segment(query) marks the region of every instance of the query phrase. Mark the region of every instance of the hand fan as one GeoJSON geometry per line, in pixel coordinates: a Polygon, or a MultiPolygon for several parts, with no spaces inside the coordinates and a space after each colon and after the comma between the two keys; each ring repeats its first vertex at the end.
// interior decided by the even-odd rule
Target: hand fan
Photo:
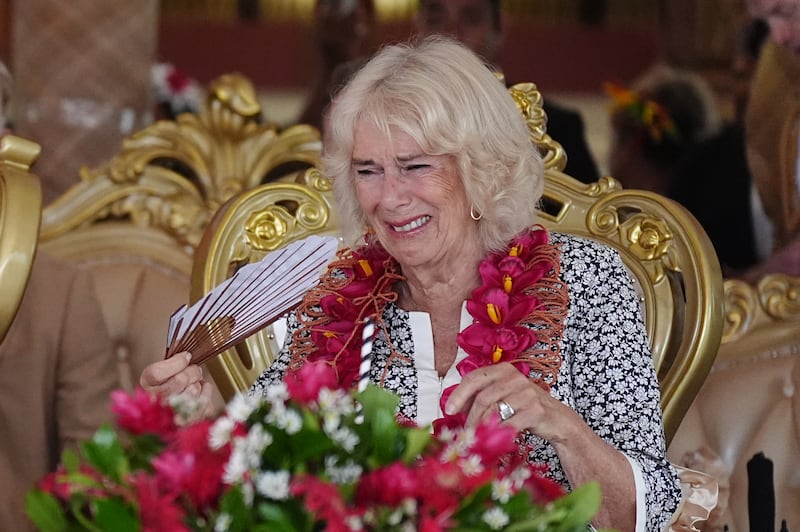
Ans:
{"type": "Polygon", "coordinates": [[[170,318],[167,342],[166,359],[180,352],[187,351],[192,354],[192,363],[199,364],[222,352],[276,320],[301,301],[304,294],[316,284],[323,269],[334,257],[338,246],[338,239],[331,237],[311,236],[268,254],[258,262],[243,266],[230,278],[219,284],[205,296],[191,306],[183,305],[170,318]]]}

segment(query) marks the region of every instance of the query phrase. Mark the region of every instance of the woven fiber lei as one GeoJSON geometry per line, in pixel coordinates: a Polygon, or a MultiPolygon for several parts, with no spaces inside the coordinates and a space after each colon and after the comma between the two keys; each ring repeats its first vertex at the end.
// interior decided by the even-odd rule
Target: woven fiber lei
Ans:
{"type": "MultiPolygon", "coordinates": [[[[556,380],[562,362],[558,349],[568,302],[566,287],[559,277],[559,250],[548,241],[548,232],[538,227],[516,236],[505,251],[490,254],[479,265],[481,285],[474,290],[465,305],[474,322],[457,335],[458,344],[468,355],[456,367],[462,376],[478,368],[508,361],[547,391],[556,380]]],[[[357,385],[361,355],[361,336],[365,318],[371,318],[387,340],[391,353],[384,367],[381,384],[393,360],[400,356],[388,340],[390,336],[382,317],[386,304],[397,300],[396,283],[404,280],[399,265],[376,241],[355,250],[347,249],[339,252],[337,260],[331,263],[316,288],[310,291],[296,312],[301,325],[292,338],[290,370],[297,370],[305,361],[329,363],[334,369],[340,385],[347,388],[357,385]]],[[[443,402],[452,390],[448,388],[443,396],[443,402]]],[[[452,418],[447,424],[459,422],[452,418]]]]}

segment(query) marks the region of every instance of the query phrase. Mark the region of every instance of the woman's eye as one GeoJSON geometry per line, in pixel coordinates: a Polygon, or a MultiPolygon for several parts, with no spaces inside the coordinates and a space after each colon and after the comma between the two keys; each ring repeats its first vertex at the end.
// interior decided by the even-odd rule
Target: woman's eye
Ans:
{"type": "Polygon", "coordinates": [[[357,169],[356,172],[357,175],[363,177],[368,177],[374,175],[375,175],[376,172],[372,169],[357,169]]]}
{"type": "Polygon", "coordinates": [[[429,169],[430,165],[424,164],[415,164],[413,165],[409,165],[404,168],[405,172],[412,172],[429,169]]]}

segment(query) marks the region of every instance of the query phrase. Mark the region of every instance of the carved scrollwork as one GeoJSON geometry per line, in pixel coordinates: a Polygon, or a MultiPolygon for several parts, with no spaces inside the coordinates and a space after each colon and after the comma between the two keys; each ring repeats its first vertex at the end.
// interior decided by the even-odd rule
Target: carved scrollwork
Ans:
{"type": "Polygon", "coordinates": [[[276,189],[270,204],[250,214],[247,219],[244,226],[244,234],[248,244],[252,249],[260,251],[270,251],[278,248],[301,235],[314,233],[324,229],[328,223],[330,216],[330,210],[328,205],[323,199],[305,191],[294,188],[290,189],[276,185],[276,189]]]}
{"type": "Polygon", "coordinates": [[[317,168],[312,168],[304,172],[299,182],[320,193],[328,193],[332,191],[332,181],[317,168]]]}
{"type": "Polygon", "coordinates": [[[724,284],[724,300],[725,316],[722,339],[723,343],[731,342],[746,332],[750,327],[758,308],[759,302],[755,291],[752,286],[741,280],[726,280],[724,284]]]}
{"type": "Polygon", "coordinates": [[[509,93],[524,117],[529,130],[532,143],[540,149],[546,169],[554,169],[562,172],[566,165],[566,154],[561,145],[550,137],[546,131],[547,118],[542,106],[543,97],[534,83],[520,83],[508,88],[509,93]]]}
{"type": "Polygon", "coordinates": [[[677,261],[672,257],[674,238],[667,222],[637,208],[635,203],[628,203],[625,195],[615,195],[598,200],[591,208],[587,217],[587,227],[591,233],[603,239],[610,239],[619,242],[620,246],[626,249],[647,269],[649,277],[654,284],[662,281],[666,269],[678,271],[677,261]]]}
{"type": "Polygon", "coordinates": [[[598,197],[611,193],[609,192],[617,191],[622,189],[621,185],[615,178],[608,176],[602,176],[597,182],[589,184],[584,190],[584,194],[591,197],[598,197]]]}
{"type": "Polygon", "coordinates": [[[767,314],[772,317],[779,320],[800,320],[800,278],[783,275],[771,275],[762,279],[758,284],[758,290],[761,304],[767,314]]]}
{"type": "MultiPolygon", "coordinates": [[[[43,213],[42,230],[43,240],[74,227],[108,219],[127,219],[165,231],[181,243],[193,247],[199,242],[203,229],[213,213],[226,201],[238,193],[259,186],[273,170],[288,163],[319,167],[321,146],[318,129],[307,125],[296,125],[281,131],[274,125],[261,123],[261,108],[254,88],[248,79],[238,74],[226,74],[210,83],[205,105],[197,114],[183,113],[174,121],[159,121],[127,137],[119,154],[102,168],[81,170],[81,181],[43,213]]],[[[324,186],[322,177],[316,177],[320,187],[324,186]]],[[[310,221],[314,216],[310,213],[302,215],[310,221]]]]}

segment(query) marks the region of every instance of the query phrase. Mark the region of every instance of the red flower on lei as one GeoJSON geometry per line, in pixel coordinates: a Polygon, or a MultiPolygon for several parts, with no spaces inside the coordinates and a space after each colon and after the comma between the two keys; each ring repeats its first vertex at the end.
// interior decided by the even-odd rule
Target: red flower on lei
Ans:
{"type": "MultiPolygon", "coordinates": [[[[462,376],[476,369],[501,362],[513,363],[524,375],[544,374],[554,378],[558,368],[549,359],[543,368],[538,367],[533,349],[540,337],[527,324],[534,321],[543,304],[537,294],[560,294],[558,287],[545,292],[534,290],[557,269],[557,260],[545,230],[538,228],[522,233],[513,240],[505,251],[491,254],[480,263],[479,272],[482,284],[473,291],[465,305],[475,321],[457,336],[458,345],[468,354],[456,367],[462,376]]],[[[292,369],[297,370],[305,362],[326,362],[334,368],[340,387],[349,388],[357,384],[361,359],[361,335],[366,317],[372,318],[389,337],[381,318],[386,303],[398,299],[394,284],[404,279],[399,272],[399,265],[377,242],[356,250],[344,250],[300,309],[300,314],[308,317],[294,335],[292,369]]],[[[464,414],[457,414],[434,421],[436,433],[445,427],[463,426],[464,414]]],[[[452,391],[453,387],[444,391],[441,400],[442,407],[452,391]]],[[[545,388],[550,385],[541,378],[540,382],[545,388]]]]}

